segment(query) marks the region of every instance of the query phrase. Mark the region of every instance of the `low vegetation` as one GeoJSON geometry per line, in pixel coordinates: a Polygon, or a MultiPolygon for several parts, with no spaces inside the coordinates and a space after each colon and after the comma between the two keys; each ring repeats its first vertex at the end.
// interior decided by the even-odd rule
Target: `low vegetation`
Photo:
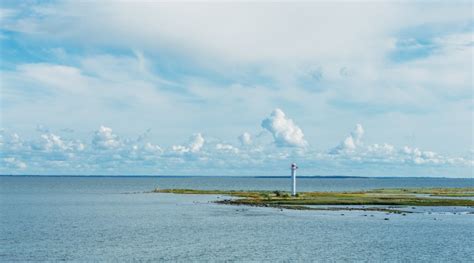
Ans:
{"type": "Polygon", "coordinates": [[[412,188],[396,188],[394,189],[379,189],[371,191],[373,193],[399,194],[421,194],[433,196],[456,197],[474,197],[474,188],[412,188]]]}
{"type": "Polygon", "coordinates": [[[216,203],[235,205],[240,205],[274,207],[285,209],[308,210],[349,210],[380,211],[394,213],[405,213],[407,212],[391,208],[369,207],[312,207],[315,206],[327,205],[340,206],[368,206],[373,205],[396,206],[474,206],[474,200],[470,200],[459,198],[454,199],[448,197],[463,197],[474,196],[474,188],[430,188],[408,189],[380,189],[358,192],[300,192],[296,197],[290,196],[289,192],[279,191],[236,191],[214,190],[174,189],[156,189],[152,192],[160,193],[222,195],[231,196],[236,198],[216,201],[216,203]],[[438,198],[442,196],[447,198],[438,198]]]}

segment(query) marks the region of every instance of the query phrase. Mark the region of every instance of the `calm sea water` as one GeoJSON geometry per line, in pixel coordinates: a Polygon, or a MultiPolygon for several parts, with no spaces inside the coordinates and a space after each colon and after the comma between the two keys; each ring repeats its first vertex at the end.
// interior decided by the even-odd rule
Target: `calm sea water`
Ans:
{"type": "MultiPolygon", "coordinates": [[[[399,261],[420,262],[474,262],[474,215],[462,211],[455,213],[437,208],[425,210],[405,216],[380,213],[347,212],[293,211],[270,208],[238,207],[213,204],[209,201],[224,197],[214,196],[157,194],[143,192],[157,188],[234,189],[273,189],[288,190],[289,178],[187,177],[183,178],[135,177],[0,177],[0,261],[132,261],[217,261],[225,260],[248,261],[353,261],[387,262],[399,261]]],[[[418,178],[378,179],[299,179],[298,184],[300,191],[325,191],[358,190],[389,187],[474,187],[474,179],[422,179],[418,178]]]]}

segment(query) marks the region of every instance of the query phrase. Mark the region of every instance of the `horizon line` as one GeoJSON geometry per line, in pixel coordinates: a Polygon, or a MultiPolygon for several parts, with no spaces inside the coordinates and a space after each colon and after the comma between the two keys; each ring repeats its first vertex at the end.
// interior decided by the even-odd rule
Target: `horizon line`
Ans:
{"type": "MultiPolygon", "coordinates": [[[[122,177],[133,178],[131,177],[143,178],[147,177],[154,178],[152,177],[161,178],[179,178],[202,177],[217,177],[240,178],[265,178],[269,179],[274,178],[291,178],[291,175],[271,175],[267,176],[263,175],[142,175],[132,175],[128,174],[120,175],[101,175],[97,174],[81,175],[64,175],[42,174],[0,174],[0,177],[122,177]]],[[[403,178],[415,178],[419,179],[424,178],[451,179],[474,179],[473,177],[456,177],[434,176],[357,176],[335,175],[302,175],[296,177],[306,179],[316,178],[339,179],[380,179],[403,178]]]]}

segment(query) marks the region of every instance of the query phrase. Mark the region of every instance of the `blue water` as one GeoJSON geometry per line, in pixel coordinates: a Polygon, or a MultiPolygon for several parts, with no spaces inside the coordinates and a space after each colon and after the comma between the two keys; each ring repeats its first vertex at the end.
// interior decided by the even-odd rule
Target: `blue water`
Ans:
{"type": "MultiPolygon", "coordinates": [[[[387,215],[383,213],[352,212],[290,211],[271,208],[239,207],[220,205],[209,202],[224,197],[214,196],[159,194],[142,192],[157,188],[240,189],[289,189],[289,179],[198,177],[176,178],[148,177],[0,177],[0,262],[17,261],[194,261],[225,260],[248,261],[346,261],[473,262],[474,258],[474,215],[467,213],[454,213],[436,210],[406,215],[387,215]]],[[[361,179],[299,179],[298,186],[301,191],[325,191],[358,190],[388,187],[474,187],[474,179],[361,179]]]]}

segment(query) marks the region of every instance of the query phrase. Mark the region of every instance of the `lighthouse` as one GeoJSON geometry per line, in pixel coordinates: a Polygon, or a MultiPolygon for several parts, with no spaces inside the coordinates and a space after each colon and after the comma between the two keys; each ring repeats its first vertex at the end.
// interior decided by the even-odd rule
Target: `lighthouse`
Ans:
{"type": "Polygon", "coordinates": [[[291,170],[292,186],[292,196],[296,196],[296,171],[298,168],[296,164],[294,163],[292,163],[291,166],[291,170]]]}

